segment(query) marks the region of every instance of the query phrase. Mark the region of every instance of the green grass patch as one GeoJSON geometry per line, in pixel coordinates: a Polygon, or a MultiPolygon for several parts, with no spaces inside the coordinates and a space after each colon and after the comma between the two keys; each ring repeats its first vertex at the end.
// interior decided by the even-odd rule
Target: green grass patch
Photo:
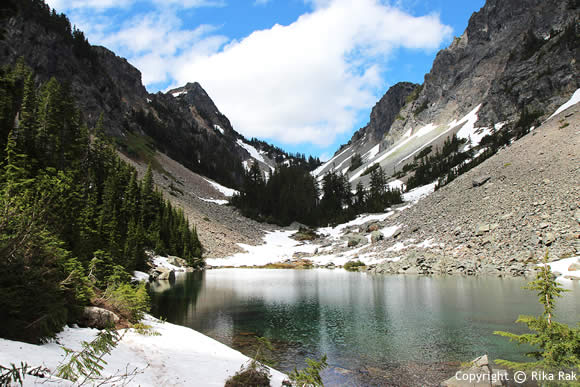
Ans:
{"type": "Polygon", "coordinates": [[[352,271],[358,271],[359,267],[364,267],[365,265],[364,263],[359,260],[355,261],[349,261],[345,263],[343,267],[345,270],[352,271]]]}

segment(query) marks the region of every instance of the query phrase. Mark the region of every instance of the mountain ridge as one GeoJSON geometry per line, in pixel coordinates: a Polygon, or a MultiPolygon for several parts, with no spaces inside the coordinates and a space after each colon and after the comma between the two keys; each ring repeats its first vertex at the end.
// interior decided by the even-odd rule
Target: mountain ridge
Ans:
{"type": "MultiPolygon", "coordinates": [[[[371,114],[369,124],[355,133],[348,143],[340,147],[330,162],[318,169],[315,175],[319,177],[328,172],[349,173],[349,177],[367,168],[407,136],[416,133],[430,124],[440,127],[456,122],[478,106],[476,127],[493,127],[497,124],[507,122],[513,126],[526,111],[536,113],[541,118],[563,103],[580,86],[580,82],[576,76],[578,69],[579,30],[578,25],[579,6],[577,1],[527,0],[514,3],[488,0],[482,9],[472,15],[464,33],[436,55],[432,68],[416,91],[409,95],[403,106],[391,105],[398,119],[393,121],[389,119],[379,120],[371,114]],[[360,167],[351,169],[351,161],[355,153],[364,157],[360,167]],[[383,136],[379,139],[372,136],[375,127],[383,127],[383,136]]],[[[388,157],[379,163],[388,173],[400,170],[404,165],[399,158],[388,157]]],[[[425,137],[423,147],[435,139],[425,137]]],[[[355,185],[360,179],[366,184],[365,178],[357,177],[352,181],[355,185]]],[[[417,150],[418,146],[406,150],[410,155],[417,150]]],[[[460,129],[449,131],[448,136],[460,129]]],[[[388,91],[377,105],[388,95],[388,91]]],[[[440,146],[437,141],[431,145],[440,146]]]]}
{"type": "Polygon", "coordinates": [[[128,155],[143,162],[151,162],[151,148],[158,149],[193,170],[228,186],[237,187],[241,184],[244,173],[251,163],[258,163],[264,172],[270,171],[280,162],[284,160],[301,163],[305,161],[267,143],[247,140],[233,128],[228,118],[222,114],[199,83],[193,82],[167,92],[149,93],[142,83],[141,72],[126,60],[105,47],[90,45],[82,32],[72,27],[64,14],[57,14],[41,1],[28,0],[20,1],[10,0],[0,7],[0,65],[14,65],[21,59],[36,73],[36,83],[43,83],[54,77],[61,82],[68,84],[79,105],[85,123],[89,126],[96,126],[100,118],[105,129],[116,141],[120,149],[128,155]],[[177,89],[186,92],[177,98],[171,94],[177,89]]]}

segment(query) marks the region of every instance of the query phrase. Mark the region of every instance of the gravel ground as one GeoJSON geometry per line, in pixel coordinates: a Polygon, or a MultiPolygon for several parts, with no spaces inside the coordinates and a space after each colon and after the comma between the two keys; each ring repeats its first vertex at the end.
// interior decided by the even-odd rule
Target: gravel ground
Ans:
{"type": "MultiPolygon", "coordinates": [[[[170,200],[173,205],[183,209],[190,222],[196,226],[199,238],[205,248],[204,257],[218,258],[228,256],[244,250],[237,243],[256,245],[263,243],[264,231],[272,230],[273,226],[256,222],[242,216],[232,207],[204,201],[199,198],[222,200],[228,200],[225,196],[199,175],[184,167],[164,154],[158,153],[157,158],[165,173],[154,172],[154,182],[163,192],[165,198],[170,200]]],[[[140,177],[142,178],[146,171],[146,165],[140,164],[122,155],[123,159],[137,168],[140,177]]]]}

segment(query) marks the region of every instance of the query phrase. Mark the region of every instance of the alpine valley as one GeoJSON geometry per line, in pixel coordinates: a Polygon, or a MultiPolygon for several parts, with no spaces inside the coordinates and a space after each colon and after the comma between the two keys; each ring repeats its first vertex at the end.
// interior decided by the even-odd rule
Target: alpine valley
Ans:
{"type": "MultiPolygon", "coordinates": [[[[572,291],[564,297],[565,322],[573,327],[580,319],[580,94],[580,0],[490,0],[470,18],[466,30],[438,53],[422,84],[399,82],[390,87],[372,109],[368,124],[360,129],[325,162],[301,153],[291,154],[260,139],[243,137],[196,80],[165,92],[148,93],[137,68],[105,47],[91,45],[83,34],[41,0],[5,0],[0,7],[0,279],[0,367],[0,385],[7,385],[21,360],[40,369],[22,372],[25,383],[45,377],[64,385],[113,384],[130,376],[129,385],[221,385],[262,348],[261,335],[272,341],[281,373],[270,367],[272,386],[292,376],[293,360],[327,356],[329,365],[320,380],[331,385],[438,385],[478,355],[523,357],[523,349],[511,353],[491,338],[493,330],[513,329],[503,299],[518,300],[531,315],[538,311],[520,292],[520,284],[540,273],[539,261],[545,257],[555,279],[572,291]],[[67,356],[88,350],[77,342],[102,338],[95,328],[112,327],[123,333],[107,353],[103,372],[62,371],[63,354],[57,342],[71,348],[67,356]],[[447,333],[447,313],[466,323],[458,327],[468,339],[457,343],[447,333]],[[397,356],[389,340],[360,338],[368,329],[368,336],[388,334],[409,346],[397,356]],[[461,288],[485,313],[459,296],[456,309],[445,309],[461,288]],[[397,324],[397,312],[413,322],[397,324]],[[399,301],[408,299],[414,307],[399,307],[399,301]],[[340,286],[357,288],[342,295],[340,286]],[[419,337],[438,344],[414,343],[419,337]],[[132,374],[126,365],[142,370],[132,374]],[[414,321],[430,321],[429,328],[414,321]],[[420,318],[423,306],[429,317],[420,318]]],[[[466,367],[477,375],[497,369],[485,356],[466,367]]],[[[571,348],[580,349],[577,329],[571,348]]],[[[100,365],[103,356],[88,357],[100,365]]],[[[456,380],[444,385],[468,385],[456,380]]]]}

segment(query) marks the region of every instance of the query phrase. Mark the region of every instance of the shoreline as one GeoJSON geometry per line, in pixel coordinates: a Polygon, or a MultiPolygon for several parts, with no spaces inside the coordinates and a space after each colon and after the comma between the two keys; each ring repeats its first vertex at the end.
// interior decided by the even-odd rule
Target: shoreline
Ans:
{"type": "MultiPolygon", "coordinates": [[[[142,323],[150,325],[159,335],[145,335],[137,333],[134,329],[127,329],[123,338],[108,356],[103,357],[107,363],[101,373],[105,377],[122,374],[137,369],[137,374],[130,380],[130,384],[155,387],[160,385],[183,386],[199,385],[208,386],[223,386],[226,380],[237,372],[250,358],[240,352],[221,343],[193,329],[159,320],[147,314],[142,323]]],[[[38,345],[4,339],[0,339],[0,364],[7,367],[12,363],[18,366],[24,361],[30,366],[48,368],[52,375],[64,358],[65,353],[59,345],[76,350],[81,350],[81,341],[90,341],[99,333],[97,329],[65,326],[63,331],[58,334],[55,340],[45,344],[38,345]]],[[[48,382],[57,382],[61,385],[72,385],[74,383],[54,378],[38,378],[27,374],[23,386],[31,386],[48,382]]],[[[271,385],[279,386],[288,376],[270,367],[271,385]]]]}

